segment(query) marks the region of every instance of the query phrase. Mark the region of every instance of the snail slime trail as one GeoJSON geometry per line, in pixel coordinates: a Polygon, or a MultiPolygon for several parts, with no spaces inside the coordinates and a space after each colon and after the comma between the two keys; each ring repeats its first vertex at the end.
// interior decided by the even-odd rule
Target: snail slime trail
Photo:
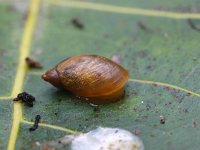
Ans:
{"type": "Polygon", "coordinates": [[[63,88],[67,91],[69,91],[76,96],[82,97],[86,101],[90,103],[97,104],[104,104],[114,102],[119,100],[123,95],[124,91],[124,87],[128,80],[129,76],[128,71],[118,64],[107,58],[101,56],[95,55],[77,55],[79,56],[74,56],[66,59],[57,64],[55,67],[49,70],[44,74],[42,76],[43,79],[58,88],[63,88]]]}

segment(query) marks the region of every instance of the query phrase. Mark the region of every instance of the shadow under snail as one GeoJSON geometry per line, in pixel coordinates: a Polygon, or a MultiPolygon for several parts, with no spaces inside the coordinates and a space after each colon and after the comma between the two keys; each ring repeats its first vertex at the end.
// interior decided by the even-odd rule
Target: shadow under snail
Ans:
{"type": "Polygon", "coordinates": [[[128,71],[118,64],[109,59],[101,56],[95,55],[77,55],[79,56],[74,56],[66,59],[57,64],[55,67],[49,70],[41,76],[43,79],[58,88],[63,88],[68,91],[77,96],[84,98],[88,102],[95,104],[103,104],[113,102],[119,100],[122,96],[124,92],[124,87],[129,78],[128,71]]]}

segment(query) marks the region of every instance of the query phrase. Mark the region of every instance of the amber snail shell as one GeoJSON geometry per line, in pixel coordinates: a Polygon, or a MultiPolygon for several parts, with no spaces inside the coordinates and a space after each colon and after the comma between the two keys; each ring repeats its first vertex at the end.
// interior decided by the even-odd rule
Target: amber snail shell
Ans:
{"type": "Polygon", "coordinates": [[[49,70],[41,76],[46,81],[59,88],[63,88],[68,91],[69,91],[75,95],[83,98],[87,101],[94,104],[103,104],[113,102],[119,100],[122,96],[124,92],[124,87],[128,79],[128,71],[118,64],[104,57],[96,55],[77,55],[79,56],[74,56],[66,59],[57,64],[54,68],[49,70]]]}

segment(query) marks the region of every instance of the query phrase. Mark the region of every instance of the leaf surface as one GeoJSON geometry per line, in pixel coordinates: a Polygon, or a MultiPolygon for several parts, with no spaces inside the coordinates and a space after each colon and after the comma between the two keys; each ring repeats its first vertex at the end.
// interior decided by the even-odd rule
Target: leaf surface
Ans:
{"type": "Polygon", "coordinates": [[[118,0],[103,1],[43,1],[37,0],[29,3],[31,7],[25,6],[27,11],[23,11],[10,2],[0,2],[0,34],[5,35],[0,37],[0,84],[1,88],[0,93],[1,97],[0,104],[0,118],[1,122],[0,133],[0,149],[6,149],[7,145],[9,149],[39,149],[35,144],[36,140],[40,142],[52,140],[77,131],[83,132],[87,132],[99,126],[116,127],[126,129],[134,133],[139,132],[139,136],[143,141],[146,149],[155,150],[163,150],[174,149],[178,150],[187,149],[198,149],[200,138],[199,123],[200,117],[199,113],[200,99],[199,91],[200,84],[199,80],[200,66],[199,60],[200,52],[200,46],[199,42],[200,36],[200,32],[191,27],[187,20],[188,15],[196,26],[200,25],[198,18],[200,18],[197,1],[164,1],[152,0],[147,2],[143,0],[140,2],[136,0],[132,1],[128,0],[122,2],[118,0]],[[121,58],[121,64],[129,71],[130,79],[125,88],[125,95],[122,100],[112,104],[103,105],[99,106],[99,111],[95,111],[91,105],[79,100],[68,93],[57,89],[41,79],[41,74],[48,69],[53,67],[59,62],[68,57],[80,54],[96,54],[111,58],[114,54],[121,58]],[[25,91],[36,97],[36,101],[33,108],[31,108],[19,103],[13,103],[12,100],[16,96],[15,92],[20,92],[25,91]],[[18,64],[25,65],[24,58],[30,53],[31,58],[38,60],[44,67],[42,70],[22,68],[20,72],[18,64]],[[31,124],[38,113],[42,118],[41,123],[36,131],[29,132],[31,124]],[[84,29],[79,29],[70,22],[77,17],[84,26],[84,29]],[[18,71],[21,75],[25,74],[25,78],[21,80],[15,76],[18,71]],[[160,116],[165,117],[165,124],[160,124],[160,116]],[[37,21],[36,27],[31,25],[37,21]],[[169,12],[163,15],[163,11],[169,12]],[[15,83],[19,83],[19,89],[15,83]],[[11,135],[16,132],[16,136],[11,135]]]}

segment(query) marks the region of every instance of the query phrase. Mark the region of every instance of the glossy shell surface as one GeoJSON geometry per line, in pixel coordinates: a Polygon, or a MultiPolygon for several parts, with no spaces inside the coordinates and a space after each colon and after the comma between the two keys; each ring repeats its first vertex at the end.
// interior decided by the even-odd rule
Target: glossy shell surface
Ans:
{"type": "Polygon", "coordinates": [[[58,64],[54,69],[50,69],[57,72],[61,86],[68,91],[72,92],[74,95],[82,97],[91,102],[95,104],[100,104],[107,103],[118,100],[123,95],[124,87],[128,79],[128,72],[124,68],[112,61],[104,57],[96,55],[81,55],[72,57],[66,59],[58,64]]]}

